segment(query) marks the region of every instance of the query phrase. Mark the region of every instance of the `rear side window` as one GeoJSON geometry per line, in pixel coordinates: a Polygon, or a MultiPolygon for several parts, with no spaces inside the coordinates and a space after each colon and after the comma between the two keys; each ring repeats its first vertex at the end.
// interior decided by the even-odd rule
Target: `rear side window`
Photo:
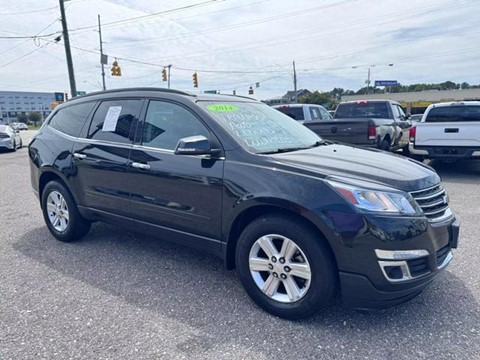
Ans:
{"type": "Polygon", "coordinates": [[[78,137],[87,119],[95,104],[95,102],[84,103],[71,105],[61,109],[53,116],[49,123],[51,127],[63,133],[74,137],[78,137]]]}
{"type": "Polygon", "coordinates": [[[425,122],[461,122],[480,121],[480,106],[459,105],[459,106],[440,107],[432,108],[428,113],[425,122]]]}
{"type": "Polygon", "coordinates": [[[366,102],[349,103],[339,104],[337,109],[335,113],[335,118],[386,118],[390,118],[386,102],[374,102],[364,101],[366,102]]]}
{"type": "Polygon", "coordinates": [[[129,143],[133,142],[134,132],[140,113],[143,100],[128,99],[130,100],[115,100],[103,101],[96,110],[89,128],[87,138],[91,139],[116,142],[121,143],[129,143]]]}
{"type": "Polygon", "coordinates": [[[301,107],[297,107],[284,106],[277,108],[277,110],[285,114],[298,121],[305,120],[304,115],[303,108],[301,107]]]}

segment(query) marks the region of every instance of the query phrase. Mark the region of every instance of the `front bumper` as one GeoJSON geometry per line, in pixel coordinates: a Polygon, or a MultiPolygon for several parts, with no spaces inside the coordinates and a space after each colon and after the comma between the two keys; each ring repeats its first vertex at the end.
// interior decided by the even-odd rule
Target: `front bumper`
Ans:
{"type": "Polygon", "coordinates": [[[5,138],[7,139],[0,139],[0,148],[4,148],[11,149],[12,151],[13,147],[13,141],[9,138],[5,138]]]}
{"type": "MultiPolygon", "coordinates": [[[[417,230],[405,228],[403,234],[390,219],[391,230],[396,226],[398,231],[388,234],[388,227],[383,228],[387,230],[385,234],[377,233],[374,237],[364,236],[362,243],[355,246],[357,254],[357,259],[363,259],[360,264],[346,261],[346,266],[342,266],[343,258],[339,262],[339,274],[343,304],[348,307],[367,309],[386,308],[406,301],[416,296],[435,278],[447,267],[452,258],[452,249],[456,248],[458,244],[460,221],[457,217],[440,224],[434,224],[417,220],[417,230]],[[394,252],[400,250],[423,250],[424,255],[407,259],[387,259],[379,257],[374,248],[386,250],[380,253],[394,252]]],[[[370,229],[382,224],[383,220],[373,219],[370,225],[370,229]]],[[[347,256],[352,257],[353,253],[347,256]]]]}

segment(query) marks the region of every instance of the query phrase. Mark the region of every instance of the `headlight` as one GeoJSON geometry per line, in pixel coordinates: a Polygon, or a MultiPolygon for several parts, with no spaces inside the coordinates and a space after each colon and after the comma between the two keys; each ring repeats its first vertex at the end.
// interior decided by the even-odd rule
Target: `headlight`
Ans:
{"type": "Polygon", "coordinates": [[[389,192],[365,189],[329,180],[325,180],[350,203],[360,209],[375,212],[382,212],[409,215],[422,214],[421,210],[409,193],[393,192],[389,192]]]}

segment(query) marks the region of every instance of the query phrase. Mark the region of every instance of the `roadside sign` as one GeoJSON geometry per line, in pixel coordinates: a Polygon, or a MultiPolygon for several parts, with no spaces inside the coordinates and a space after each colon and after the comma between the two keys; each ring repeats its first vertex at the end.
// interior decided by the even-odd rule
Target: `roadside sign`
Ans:
{"type": "Polygon", "coordinates": [[[63,102],[65,100],[64,97],[65,96],[63,92],[56,92],[54,93],[55,95],[55,101],[59,102],[63,102]]]}
{"type": "Polygon", "coordinates": [[[77,89],[77,96],[79,96],[86,95],[86,91],[78,91],[77,89]]]}
{"type": "Polygon", "coordinates": [[[375,86],[386,86],[384,87],[398,86],[398,81],[394,80],[375,80],[375,86]]]}

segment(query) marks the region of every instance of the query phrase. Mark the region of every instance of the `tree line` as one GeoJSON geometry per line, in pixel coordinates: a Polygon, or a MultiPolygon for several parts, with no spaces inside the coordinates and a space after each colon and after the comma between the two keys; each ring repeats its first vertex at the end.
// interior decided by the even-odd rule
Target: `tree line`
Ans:
{"type": "Polygon", "coordinates": [[[367,89],[370,94],[396,93],[407,92],[417,92],[429,90],[455,90],[480,88],[480,85],[471,85],[467,82],[457,83],[450,81],[436,84],[427,84],[423,83],[407,85],[398,84],[397,86],[380,88],[372,87],[369,88],[363,87],[356,91],[343,89],[344,88],[335,88],[326,92],[315,91],[305,96],[299,98],[300,103],[320,104],[329,109],[335,109],[339,102],[340,102],[341,96],[348,95],[362,95],[367,94],[367,89]]]}

